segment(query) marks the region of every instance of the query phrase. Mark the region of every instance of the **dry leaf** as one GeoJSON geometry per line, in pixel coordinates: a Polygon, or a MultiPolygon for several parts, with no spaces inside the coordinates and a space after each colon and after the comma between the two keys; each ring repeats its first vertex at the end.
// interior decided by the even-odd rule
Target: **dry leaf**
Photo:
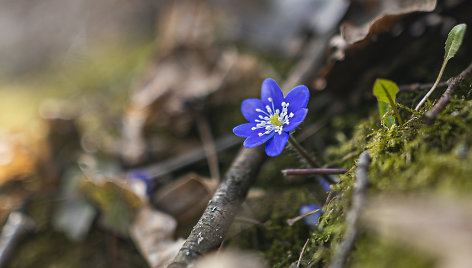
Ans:
{"type": "Polygon", "coordinates": [[[49,158],[49,149],[42,135],[36,136],[26,133],[8,134],[0,133],[0,185],[1,185],[9,181],[23,178],[35,172],[37,165],[49,158]]]}
{"type": "Polygon", "coordinates": [[[130,230],[131,236],[140,251],[147,261],[150,267],[166,267],[173,259],[185,241],[182,239],[174,240],[174,235],[177,224],[176,220],[169,215],[153,209],[148,206],[144,206],[138,212],[130,230]]]}
{"type": "Polygon", "coordinates": [[[364,39],[369,36],[389,30],[392,25],[403,15],[415,12],[430,12],[434,10],[436,6],[436,0],[408,0],[404,1],[390,0],[365,0],[361,1],[357,1],[363,6],[363,12],[358,12],[355,20],[345,22],[340,26],[341,34],[347,44],[351,45],[364,39]]]}
{"type": "Polygon", "coordinates": [[[204,178],[192,173],[183,177],[164,187],[154,194],[153,203],[156,207],[169,214],[177,218],[180,224],[184,224],[195,219],[201,215],[216,189],[218,185],[218,181],[204,178]]]}
{"type": "Polygon", "coordinates": [[[198,260],[195,264],[195,268],[218,268],[222,267],[229,268],[263,268],[268,267],[265,262],[258,254],[250,252],[238,251],[227,251],[223,252],[212,253],[207,255],[198,260]]]}
{"type": "Polygon", "coordinates": [[[409,246],[413,246],[429,252],[439,259],[440,267],[472,267],[472,256],[469,252],[472,248],[472,202],[471,198],[441,197],[431,195],[419,196],[395,196],[370,198],[362,216],[363,223],[383,236],[409,246]]]}
{"type": "Polygon", "coordinates": [[[145,200],[143,200],[134,193],[128,184],[121,180],[113,178],[103,178],[99,176],[88,178],[83,178],[81,182],[81,190],[101,209],[101,221],[104,226],[117,233],[124,236],[128,236],[128,229],[135,215],[137,209],[145,203],[145,200]]]}

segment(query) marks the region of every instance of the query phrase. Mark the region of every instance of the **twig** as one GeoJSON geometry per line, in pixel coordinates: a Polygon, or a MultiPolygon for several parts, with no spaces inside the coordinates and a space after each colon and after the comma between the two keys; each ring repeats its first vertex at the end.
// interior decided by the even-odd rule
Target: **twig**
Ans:
{"type": "MultiPolygon", "coordinates": [[[[302,158],[306,160],[306,161],[311,167],[316,168],[320,168],[320,164],[315,161],[305,150],[293,137],[294,136],[290,135],[288,140],[290,144],[302,158]]],[[[331,184],[335,184],[336,182],[330,177],[324,174],[321,174],[325,180],[331,184]]]]}
{"type": "Polygon", "coordinates": [[[435,120],[438,114],[444,109],[451,99],[454,92],[462,81],[472,72],[472,63],[457,76],[452,78],[447,81],[448,87],[434,107],[428,111],[425,115],[425,122],[428,124],[432,124],[435,120]]]}
{"type": "Polygon", "coordinates": [[[301,264],[302,257],[306,249],[308,242],[309,242],[309,238],[308,238],[305,243],[300,254],[299,258],[297,262],[297,266],[296,266],[297,268],[300,267],[300,262],[301,264]]]}
{"type": "Polygon", "coordinates": [[[303,218],[311,215],[316,213],[322,209],[320,208],[321,209],[316,209],[312,211],[308,212],[293,218],[287,219],[286,221],[289,226],[293,226],[293,224],[303,218]]]}
{"type": "Polygon", "coordinates": [[[361,211],[365,202],[365,194],[368,183],[368,168],[371,161],[371,158],[368,151],[365,151],[360,155],[356,172],[356,181],[354,185],[354,190],[352,200],[352,208],[348,211],[346,219],[346,230],[344,238],[335,254],[329,268],[340,268],[344,267],[348,256],[353,247],[358,235],[358,223],[361,211]]]}
{"type": "MultiPolygon", "coordinates": [[[[264,229],[265,230],[276,239],[287,247],[289,247],[292,245],[287,241],[285,241],[283,237],[277,232],[269,228],[267,228],[268,221],[264,223],[254,219],[245,217],[237,216],[234,220],[235,222],[239,222],[251,224],[259,227],[264,229]]],[[[236,236],[245,229],[241,229],[235,234],[232,236],[236,236]]]]}
{"type": "Polygon", "coordinates": [[[220,181],[220,176],[218,164],[218,160],[216,148],[212,133],[211,134],[211,129],[207,119],[202,116],[199,111],[196,115],[196,122],[200,136],[202,141],[205,154],[207,158],[208,164],[210,171],[211,178],[220,181]]]}
{"type": "Polygon", "coordinates": [[[347,172],[349,170],[345,169],[325,168],[314,168],[312,169],[285,169],[281,171],[284,175],[303,175],[322,174],[332,175],[339,174],[343,174],[347,172]]]}
{"type": "MultiPolygon", "coordinates": [[[[417,83],[413,83],[415,84],[403,85],[399,86],[399,91],[410,91],[423,90],[430,89],[433,85],[435,83],[423,83],[425,84],[417,83]]],[[[444,82],[440,82],[437,84],[437,88],[446,87],[447,87],[447,81],[442,81],[444,82]]]]}
{"type": "Polygon", "coordinates": [[[195,225],[186,241],[169,267],[187,267],[195,259],[210,251],[217,249],[223,240],[236,214],[245,198],[246,194],[256,177],[256,173],[266,158],[263,152],[263,147],[249,149],[242,149],[226,174],[224,180],[220,185],[197,224],[195,225]]]}
{"type": "Polygon", "coordinates": [[[4,226],[0,235],[0,267],[5,267],[10,258],[13,254],[14,250],[25,236],[35,230],[35,224],[32,219],[27,216],[21,212],[14,211],[16,212],[11,212],[4,226]]]}
{"type": "MultiPolygon", "coordinates": [[[[160,162],[157,164],[142,168],[139,169],[147,172],[153,178],[158,178],[162,176],[184,167],[188,165],[192,164],[205,158],[205,149],[202,147],[200,147],[189,151],[183,154],[170,159],[165,161],[160,162]]],[[[219,139],[215,143],[216,151],[219,152],[225,150],[234,146],[240,144],[240,139],[233,135],[229,135],[219,139]]]]}

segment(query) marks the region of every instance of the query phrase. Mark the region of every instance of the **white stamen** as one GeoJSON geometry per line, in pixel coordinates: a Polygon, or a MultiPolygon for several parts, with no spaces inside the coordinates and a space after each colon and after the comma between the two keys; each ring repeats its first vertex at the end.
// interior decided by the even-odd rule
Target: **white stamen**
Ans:
{"type": "Polygon", "coordinates": [[[257,123],[256,126],[251,128],[251,130],[263,129],[266,131],[258,133],[259,138],[264,135],[268,135],[273,132],[274,132],[280,135],[282,134],[285,125],[289,125],[290,121],[290,118],[294,117],[293,113],[288,114],[288,109],[289,103],[283,102],[281,104],[282,110],[278,109],[275,109],[275,105],[272,98],[269,96],[268,100],[271,104],[272,108],[268,105],[265,106],[266,111],[258,108],[254,111],[259,112],[258,119],[253,120],[257,123]]]}

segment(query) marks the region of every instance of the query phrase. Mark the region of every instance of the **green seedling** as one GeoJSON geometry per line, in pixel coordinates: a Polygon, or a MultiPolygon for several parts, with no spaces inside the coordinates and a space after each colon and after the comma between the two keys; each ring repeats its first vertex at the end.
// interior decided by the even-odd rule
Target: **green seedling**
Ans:
{"type": "Polygon", "coordinates": [[[380,117],[384,122],[387,127],[391,127],[394,123],[393,117],[387,114],[392,108],[399,124],[402,125],[403,121],[398,111],[395,100],[397,94],[399,90],[398,86],[392,81],[384,79],[377,79],[373,87],[373,93],[377,98],[379,106],[380,117]]]}
{"type": "Polygon", "coordinates": [[[448,61],[455,56],[456,53],[459,49],[462,43],[463,39],[466,29],[466,24],[459,24],[452,28],[448,35],[445,45],[445,54],[442,66],[435,82],[432,87],[416,107],[415,110],[418,111],[419,109],[436,88],[442,76],[448,61]]]}

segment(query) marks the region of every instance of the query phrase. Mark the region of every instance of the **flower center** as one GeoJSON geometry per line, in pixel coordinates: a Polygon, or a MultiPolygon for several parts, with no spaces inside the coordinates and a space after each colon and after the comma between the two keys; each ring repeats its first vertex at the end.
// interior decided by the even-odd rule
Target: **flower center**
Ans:
{"type": "Polygon", "coordinates": [[[283,124],[283,122],[279,121],[279,115],[277,114],[275,114],[270,117],[270,122],[271,122],[273,126],[282,126],[283,124]]]}
{"type": "Polygon", "coordinates": [[[256,127],[253,127],[252,130],[263,129],[267,130],[258,134],[260,136],[267,135],[273,132],[273,131],[279,134],[282,134],[284,124],[289,126],[290,120],[294,115],[293,113],[288,114],[288,109],[289,103],[283,102],[281,103],[282,111],[275,109],[274,103],[272,98],[268,98],[268,100],[271,104],[272,108],[268,105],[265,107],[266,111],[259,109],[255,111],[260,113],[259,118],[254,121],[257,123],[256,127]]]}

